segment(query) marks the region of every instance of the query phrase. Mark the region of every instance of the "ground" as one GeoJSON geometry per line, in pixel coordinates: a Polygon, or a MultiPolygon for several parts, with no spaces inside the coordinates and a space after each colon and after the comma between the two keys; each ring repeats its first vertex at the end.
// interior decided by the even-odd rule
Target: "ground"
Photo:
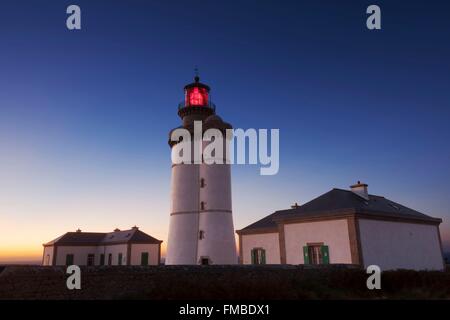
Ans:
{"type": "Polygon", "coordinates": [[[297,266],[163,266],[133,267],[81,267],[81,290],[67,290],[65,267],[15,266],[0,267],[0,299],[117,299],[212,300],[229,299],[233,300],[248,299],[260,300],[265,299],[275,300],[322,299],[450,299],[450,269],[444,272],[418,272],[405,270],[384,272],[381,279],[382,290],[368,290],[366,286],[367,275],[364,270],[342,266],[331,266],[316,268],[297,266]]]}

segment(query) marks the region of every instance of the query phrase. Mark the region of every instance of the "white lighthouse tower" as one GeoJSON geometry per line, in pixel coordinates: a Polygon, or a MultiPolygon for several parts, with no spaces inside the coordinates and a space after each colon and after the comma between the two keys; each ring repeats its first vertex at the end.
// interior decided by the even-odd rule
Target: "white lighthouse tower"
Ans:
{"type": "MultiPolygon", "coordinates": [[[[237,264],[237,257],[232,214],[231,185],[231,172],[229,164],[186,164],[172,164],[170,225],[166,261],[167,265],[223,264],[237,264]]],[[[182,120],[182,127],[190,131],[193,141],[194,121],[202,121],[203,131],[210,128],[220,129],[223,133],[232,126],[224,121],[215,114],[215,106],[210,100],[209,94],[210,88],[206,85],[199,82],[199,77],[195,76],[195,82],[184,86],[185,100],[178,106],[178,114],[182,120]]],[[[172,147],[177,143],[169,140],[169,145],[172,147]]],[[[224,144],[227,148],[228,142],[224,138],[224,144]]]]}

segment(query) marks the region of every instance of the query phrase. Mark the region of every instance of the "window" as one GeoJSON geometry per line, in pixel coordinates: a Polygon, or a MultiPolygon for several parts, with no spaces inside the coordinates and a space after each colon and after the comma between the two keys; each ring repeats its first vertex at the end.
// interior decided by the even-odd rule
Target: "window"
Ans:
{"type": "Polygon", "coordinates": [[[204,188],[205,186],[205,179],[203,178],[201,178],[200,183],[200,188],[204,188]]]}
{"type": "Polygon", "coordinates": [[[203,230],[200,230],[199,233],[199,238],[200,240],[204,239],[205,235],[204,237],[205,233],[203,230]]]}
{"type": "Polygon", "coordinates": [[[104,254],[100,254],[100,265],[103,266],[105,265],[105,255],[104,254]]]}
{"type": "Polygon", "coordinates": [[[122,253],[119,253],[118,256],[118,265],[122,265],[122,261],[123,257],[122,253]]]}
{"type": "Polygon", "coordinates": [[[303,247],[304,264],[311,264],[315,265],[324,264],[329,264],[329,250],[328,246],[321,244],[307,244],[309,245],[303,247]]]}
{"type": "Polygon", "coordinates": [[[108,265],[111,266],[112,264],[112,256],[111,252],[108,256],[108,265]]]}
{"type": "Polygon", "coordinates": [[[251,252],[251,258],[252,264],[266,264],[265,251],[263,248],[253,248],[251,252]]]}
{"type": "Polygon", "coordinates": [[[143,266],[147,266],[148,264],[148,259],[149,255],[148,252],[142,252],[141,255],[141,265],[143,266]]]}
{"type": "Polygon", "coordinates": [[[201,261],[201,265],[207,265],[211,264],[209,262],[209,258],[205,257],[202,257],[200,263],[201,261]]]}
{"type": "Polygon", "coordinates": [[[201,201],[200,205],[200,209],[203,210],[205,210],[205,202],[203,201],[201,201]]]}
{"type": "Polygon", "coordinates": [[[187,89],[186,96],[186,106],[203,106],[207,104],[208,100],[208,92],[206,88],[200,87],[194,87],[187,89]]]}
{"type": "Polygon", "coordinates": [[[74,255],[72,254],[67,254],[66,257],[66,266],[69,266],[74,264],[74,255]]]}
{"type": "Polygon", "coordinates": [[[88,254],[87,261],[87,265],[89,266],[93,266],[94,264],[95,259],[95,255],[93,254],[88,254]]]}

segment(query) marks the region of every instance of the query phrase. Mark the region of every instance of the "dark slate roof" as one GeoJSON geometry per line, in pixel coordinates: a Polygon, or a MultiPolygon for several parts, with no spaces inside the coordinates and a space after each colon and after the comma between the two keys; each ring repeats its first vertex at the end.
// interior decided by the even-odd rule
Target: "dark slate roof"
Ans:
{"type": "Polygon", "coordinates": [[[50,246],[55,244],[60,245],[78,245],[88,244],[97,245],[105,245],[119,243],[142,243],[157,244],[163,242],[141,231],[137,228],[131,228],[133,229],[120,231],[120,230],[108,233],[77,232],[69,232],[43,245],[46,246],[50,246]]]}
{"type": "Polygon", "coordinates": [[[345,212],[354,212],[364,214],[371,214],[382,215],[388,217],[413,219],[427,221],[439,221],[439,219],[434,218],[404,206],[381,196],[373,195],[369,195],[369,201],[348,190],[338,189],[336,188],[296,208],[277,211],[266,217],[242,229],[244,230],[274,228],[277,226],[276,220],[286,220],[299,218],[320,217],[331,216],[345,212]]]}

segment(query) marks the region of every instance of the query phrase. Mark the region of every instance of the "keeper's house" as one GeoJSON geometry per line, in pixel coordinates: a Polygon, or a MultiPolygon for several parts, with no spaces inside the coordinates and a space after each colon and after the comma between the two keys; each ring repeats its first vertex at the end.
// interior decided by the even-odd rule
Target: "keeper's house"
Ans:
{"type": "Polygon", "coordinates": [[[295,205],[290,209],[278,211],[238,231],[240,255],[240,263],[247,264],[354,264],[365,268],[370,265],[378,265],[382,270],[397,269],[432,270],[444,270],[444,263],[439,228],[441,219],[431,217],[406,207],[383,197],[368,194],[367,185],[359,182],[348,190],[334,189],[301,206],[295,205]]]}
{"type": "Polygon", "coordinates": [[[90,266],[99,265],[159,265],[161,256],[161,245],[162,241],[158,240],[139,230],[137,226],[131,229],[122,231],[117,229],[109,233],[103,233],[81,232],[81,229],[74,232],[69,232],[43,245],[44,246],[43,261],[43,266],[68,265],[86,265],[90,266]]]}

